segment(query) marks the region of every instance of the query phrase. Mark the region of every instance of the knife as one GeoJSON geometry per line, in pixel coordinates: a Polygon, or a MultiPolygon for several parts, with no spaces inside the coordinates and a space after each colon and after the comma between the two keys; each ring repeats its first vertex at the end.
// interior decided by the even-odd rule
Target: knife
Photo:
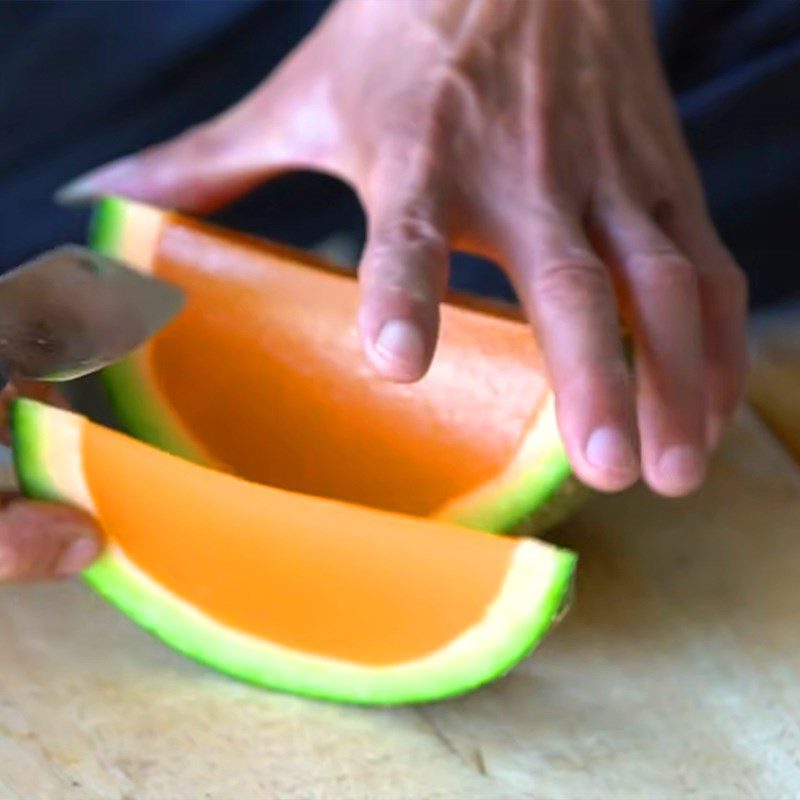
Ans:
{"type": "Polygon", "coordinates": [[[0,277],[0,375],[8,379],[25,378],[43,381],[66,381],[91,373],[120,359],[137,348],[174,318],[183,303],[183,291],[161,279],[141,273],[116,260],[75,245],[66,245],[50,251],[0,277]]]}
{"type": "MultiPolygon", "coordinates": [[[[75,245],[66,245],[50,251],[0,277],[0,388],[6,378],[24,378],[45,381],[66,381],[91,373],[120,359],[137,348],[174,318],[183,305],[183,292],[168,282],[139,272],[116,260],[75,245]]],[[[18,487],[9,449],[0,445],[0,494],[16,491],[18,487]]]]}

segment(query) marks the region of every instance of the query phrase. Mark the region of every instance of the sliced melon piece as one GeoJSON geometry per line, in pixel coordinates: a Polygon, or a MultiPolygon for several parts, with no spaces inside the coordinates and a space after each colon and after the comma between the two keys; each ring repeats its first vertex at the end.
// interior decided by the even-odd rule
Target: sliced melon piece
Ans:
{"type": "Polygon", "coordinates": [[[180,284],[188,292],[188,307],[179,319],[136,356],[106,370],[105,378],[113,404],[128,432],[166,450],[264,484],[420,516],[433,516],[491,531],[509,530],[534,514],[535,523],[553,522],[571,509],[579,495],[556,426],[553,395],[545,377],[541,354],[526,324],[507,311],[474,301],[443,307],[441,341],[430,373],[416,385],[398,385],[378,379],[364,362],[356,328],[358,287],[353,275],[294,251],[214,228],[152,207],[112,198],[98,206],[92,238],[94,248],[180,284]]]}
{"type": "Polygon", "coordinates": [[[109,540],[104,556],[85,574],[91,584],[131,618],[182,652],[232,675],[276,689],[353,703],[388,704],[429,701],[467,691],[506,672],[538,643],[565,602],[574,566],[574,555],[536,541],[497,536],[447,524],[261,486],[180,459],[64,411],[22,399],[13,407],[12,426],[16,464],[23,491],[30,497],[69,503],[97,516],[109,540]]]}

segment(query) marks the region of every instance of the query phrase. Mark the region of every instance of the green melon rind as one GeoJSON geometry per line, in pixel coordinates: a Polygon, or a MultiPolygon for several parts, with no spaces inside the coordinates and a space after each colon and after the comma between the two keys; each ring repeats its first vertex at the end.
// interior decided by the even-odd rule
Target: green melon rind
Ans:
{"type": "Polygon", "coordinates": [[[557,427],[554,398],[550,396],[543,401],[536,425],[529,430],[514,459],[506,470],[474,493],[445,506],[436,514],[438,518],[468,527],[491,532],[533,536],[557,524],[574,512],[585,500],[590,492],[573,474],[557,427]]]}
{"type": "Polygon", "coordinates": [[[581,500],[571,493],[576,482],[572,475],[570,464],[563,449],[556,447],[541,456],[540,460],[514,483],[495,495],[484,504],[477,504],[447,516],[447,520],[464,526],[489,532],[500,533],[511,531],[530,535],[555,525],[571,512],[581,500]]]}
{"type": "MultiPolygon", "coordinates": [[[[566,453],[555,430],[553,440],[548,450],[514,482],[504,485],[503,490],[491,496],[483,495],[480,502],[457,508],[453,514],[439,514],[438,518],[475,529],[499,533],[506,532],[534,535],[543,532],[571,515],[584,501],[588,492],[573,475],[566,453]]],[[[197,448],[189,435],[153,389],[152,380],[141,363],[141,354],[134,355],[103,370],[102,381],[113,410],[124,429],[133,436],[161,449],[199,464],[208,466],[210,457],[197,448]]],[[[89,241],[93,249],[110,256],[118,256],[122,247],[128,203],[123,198],[107,197],[98,204],[91,225],[89,241]]]]}
{"type": "Polygon", "coordinates": [[[104,198],[99,201],[91,217],[88,237],[91,245],[96,250],[105,254],[113,255],[119,251],[120,239],[124,231],[127,204],[125,200],[117,197],[110,196],[104,198]]]}
{"type": "MultiPolygon", "coordinates": [[[[103,369],[99,375],[111,408],[122,427],[130,434],[161,449],[199,464],[207,463],[209,459],[193,445],[189,437],[182,432],[179,425],[166,410],[141,365],[144,350],[141,350],[103,369]]],[[[113,257],[119,254],[127,210],[127,202],[121,198],[107,197],[100,201],[92,217],[89,234],[89,244],[95,251],[113,257]]]]}
{"type": "Polygon", "coordinates": [[[135,353],[101,370],[100,379],[112,410],[123,429],[139,439],[160,449],[198,464],[211,466],[210,459],[193,445],[189,436],[185,435],[152,389],[150,380],[141,366],[142,353],[135,353]]]}
{"type": "MultiPolygon", "coordinates": [[[[329,701],[365,705],[389,706],[433,702],[467,693],[506,674],[534,649],[560,615],[570,595],[575,563],[574,554],[561,551],[556,554],[549,592],[534,616],[527,619],[494,648],[465,655],[458,670],[444,673],[432,667],[430,674],[411,682],[401,674],[394,676],[392,667],[351,670],[348,664],[330,659],[313,658],[315,664],[298,664],[303,658],[269,655],[259,640],[232,632],[192,609],[150,582],[143,574],[120,559],[107,555],[84,574],[91,586],[133,621],[173,648],[194,660],[237,679],[262,687],[329,701]]],[[[516,605],[525,601],[520,596],[516,605]]]]}
{"type": "MultiPolygon", "coordinates": [[[[417,662],[381,667],[368,667],[296,651],[231,630],[198,611],[150,580],[117,549],[108,548],[99,561],[84,573],[86,580],[122,612],[175,649],[196,660],[239,679],[265,687],[338,702],[383,706],[434,701],[468,692],[505,674],[532,650],[560,615],[570,598],[576,559],[574,553],[550,548],[546,554],[551,568],[543,577],[541,545],[522,541],[516,549],[514,581],[510,577],[484,622],[467,632],[478,632],[478,643],[458,648],[459,639],[417,662]],[[546,584],[538,602],[531,602],[533,579],[545,580],[546,584]]],[[[60,493],[59,468],[74,469],[80,458],[63,452],[53,453],[48,450],[48,421],[56,415],[65,413],[29,400],[17,400],[11,412],[15,462],[22,492],[31,498],[69,503],[77,500],[60,493]]]]}
{"type": "Polygon", "coordinates": [[[42,457],[44,453],[43,449],[35,444],[39,438],[39,417],[31,408],[32,402],[19,399],[11,403],[9,414],[9,425],[13,440],[12,455],[20,489],[24,496],[46,502],[65,503],[70,499],[63,497],[49,477],[49,469],[42,457]]]}

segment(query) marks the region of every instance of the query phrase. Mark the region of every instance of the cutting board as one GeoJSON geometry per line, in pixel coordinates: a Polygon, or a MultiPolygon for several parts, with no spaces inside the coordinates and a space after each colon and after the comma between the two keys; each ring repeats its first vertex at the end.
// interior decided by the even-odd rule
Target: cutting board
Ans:
{"type": "Polygon", "coordinates": [[[0,589],[0,793],[2,800],[265,800],[273,798],[459,798],[549,800],[560,798],[791,798],[800,795],[800,470],[754,415],[745,412],[731,434],[702,492],[679,502],[655,498],[641,487],[619,496],[597,498],[553,538],[581,553],[575,607],[539,651],[508,677],[465,698],[426,707],[391,710],[347,708],[270,693],[230,681],[176,655],[125,620],[78,582],[0,589]]]}
{"type": "Polygon", "coordinates": [[[795,304],[773,311],[758,318],[753,326],[751,367],[748,394],[750,402],[772,431],[786,446],[800,463],[800,306],[795,304]]]}

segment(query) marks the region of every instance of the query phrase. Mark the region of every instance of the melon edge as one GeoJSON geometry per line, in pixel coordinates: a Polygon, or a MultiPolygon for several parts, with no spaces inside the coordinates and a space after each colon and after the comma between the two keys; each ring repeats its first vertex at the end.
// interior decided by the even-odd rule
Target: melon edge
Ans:
{"type": "MultiPolygon", "coordinates": [[[[149,342],[122,360],[103,368],[100,373],[100,380],[113,413],[126,432],[144,441],[192,462],[228,471],[223,465],[219,464],[191,434],[156,388],[149,364],[149,342]]],[[[95,251],[120,260],[139,271],[149,273],[152,268],[152,258],[158,243],[164,212],[142,204],[109,195],[99,202],[92,217],[89,233],[89,244],[95,251]]]]}
{"type": "Polygon", "coordinates": [[[443,506],[434,516],[438,519],[489,532],[534,536],[559,523],[576,511],[591,493],[574,475],[559,434],[556,417],[554,396],[551,391],[545,398],[534,421],[527,431],[514,459],[499,475],[473,490],[443,506]]]}

